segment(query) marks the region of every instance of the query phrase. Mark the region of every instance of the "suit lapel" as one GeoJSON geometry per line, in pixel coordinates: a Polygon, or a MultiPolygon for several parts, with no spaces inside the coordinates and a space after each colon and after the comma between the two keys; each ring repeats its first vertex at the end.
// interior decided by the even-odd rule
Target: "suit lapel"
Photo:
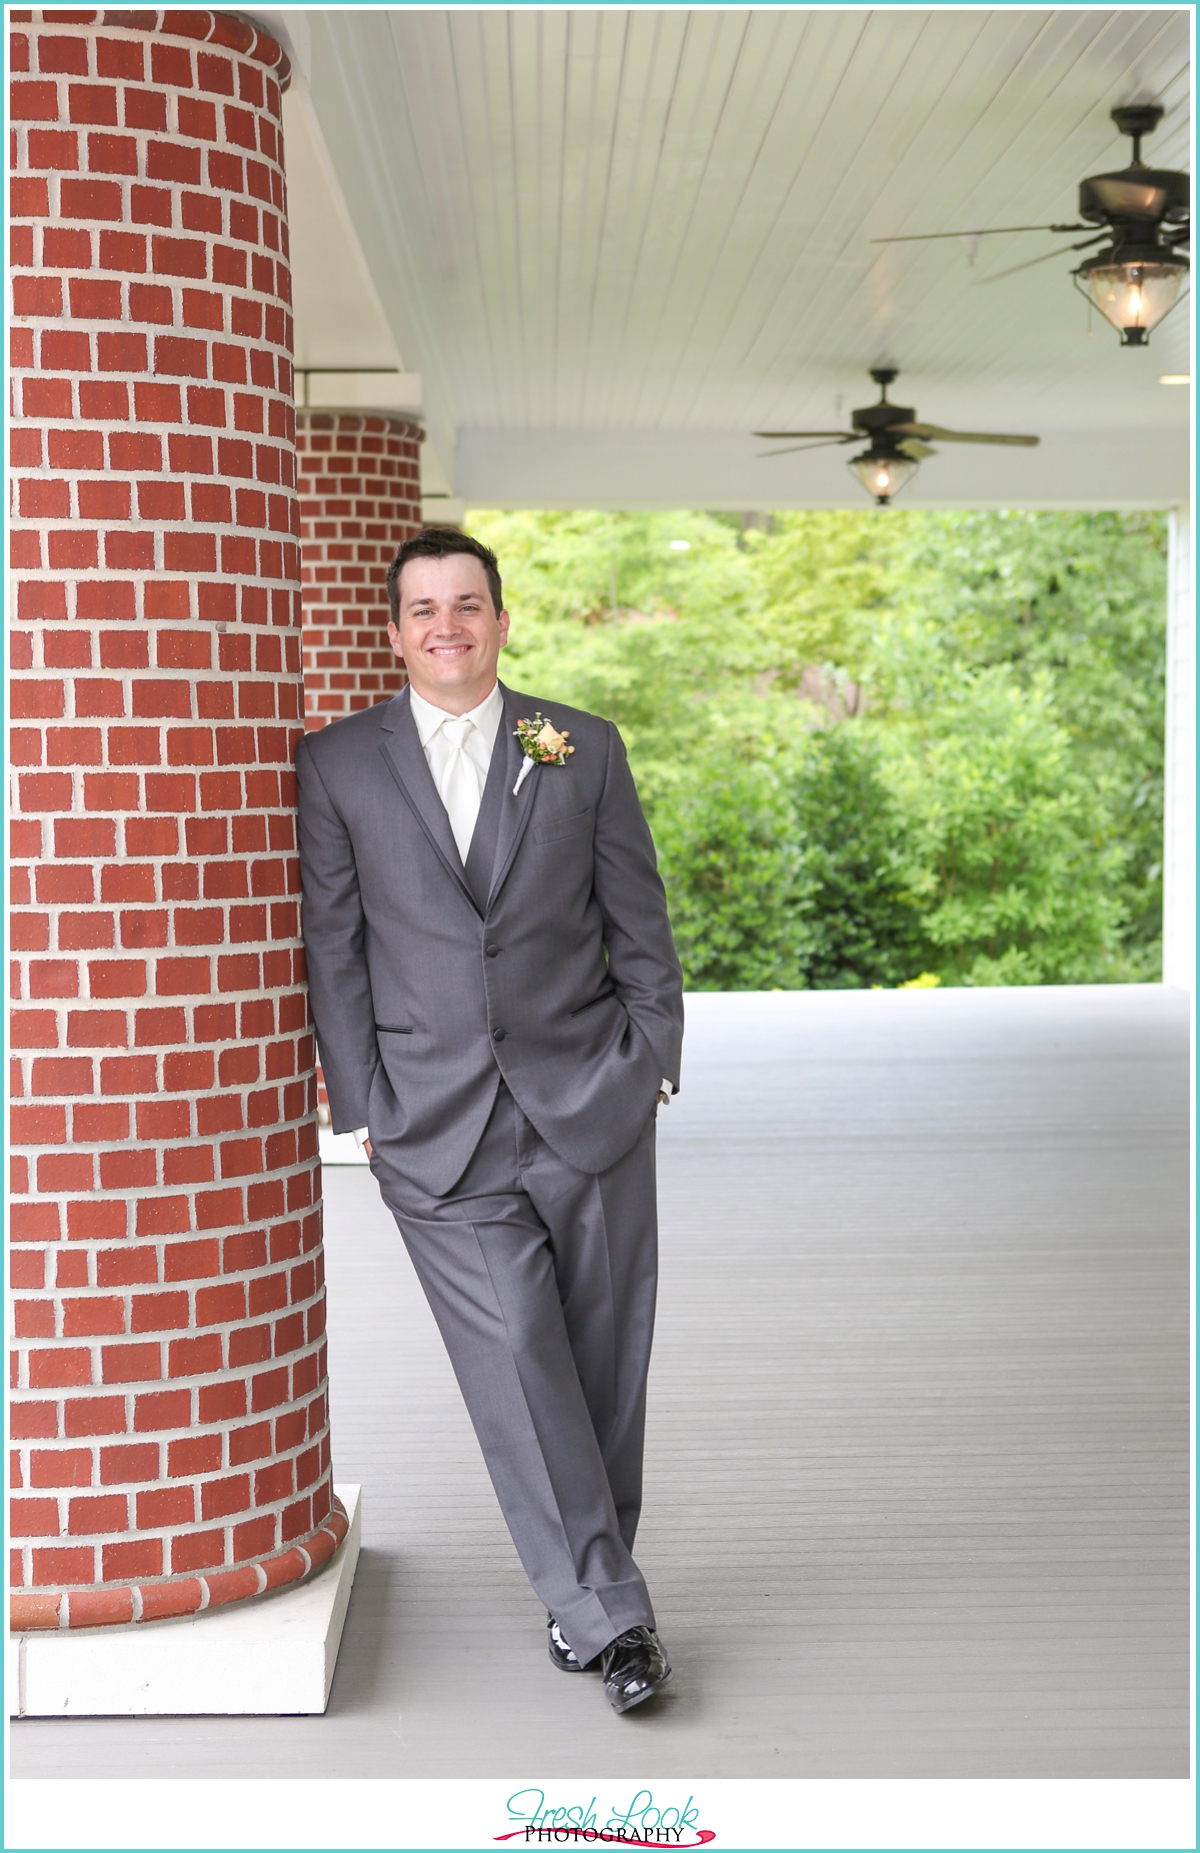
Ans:
{"type": "MultiPolygon", "coordinates": [[[[515,798],[513,792],[525,756],[515,733],[518,720],[529,717],[518,712],[521,702],[530,710],[533,704],[516,695],[501,683],[504,706],[503,732],[506,752],[506,765],[502,804],[489,903],[494,901],[507,876],[529,822],[542,772],[538,765],[525,778],[515,798]]],[[[501,752],[502,742],[498,735],[494,751],[501,752]]]]}
{"type": "Polygon", "coordinates": [[[457,849],[446,810],[439,796],[427,763],[410,707],[407,687],[389,703],[381,724],[380,753],[403,796],[450,875],[472,907],[476,908],[457,849]]]}

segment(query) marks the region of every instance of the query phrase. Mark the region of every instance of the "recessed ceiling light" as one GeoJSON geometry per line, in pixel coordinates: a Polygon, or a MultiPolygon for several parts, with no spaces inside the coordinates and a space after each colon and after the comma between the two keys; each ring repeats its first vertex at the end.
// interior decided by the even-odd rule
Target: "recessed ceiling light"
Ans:
{"type": "Polygon", "coordinates": [[[1191,385],[1191,374],[1167,374],[1160,376],[1159,383],[1163,385],[1191,385]]]}
{"type": "Polygon", "coordinates": [[[673,540],[669,542],[669,550],[682,552],[690,549],[690,542],[686,540],[673,540]]]}

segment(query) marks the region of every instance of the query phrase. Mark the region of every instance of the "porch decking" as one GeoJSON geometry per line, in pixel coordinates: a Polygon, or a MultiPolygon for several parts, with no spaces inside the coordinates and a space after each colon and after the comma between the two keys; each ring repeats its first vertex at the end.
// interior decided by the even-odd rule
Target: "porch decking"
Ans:
{"type": "Polygon", "coordinates": [[[660,1324],[651,1387],[647,1507],[639,1548],[677,1675],[659,1702],[621,1720],[609,1713],[596,1679],[558,1676],[545,1659],[542,1615],[513,1554],[435,1328],[369,1173],[349,1166],[325,1172],[336,1476],[364,1484],[364,1548],[330,1707],[325,1718],[23,1721],[11,1733],[14,1776],[1166,1777],[1188,1772],[1188,1004],[1177,990],[1109,989],[692,997],[682,1096],[660,1117],[663,1254],[660,1324]]]}

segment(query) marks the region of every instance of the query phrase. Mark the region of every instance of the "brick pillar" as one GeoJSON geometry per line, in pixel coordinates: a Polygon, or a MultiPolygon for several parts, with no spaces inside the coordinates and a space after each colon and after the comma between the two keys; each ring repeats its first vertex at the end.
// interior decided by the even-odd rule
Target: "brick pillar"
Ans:
{"type": "Polygon", "coordinates": [[[420,459],[421,428],[388,413],[325,412],[301,409],[296,413],[300,476],[306,726],[311,730],[392,697],[405,685],[406,677],[385,636],[389,612],[385,584],[387,569],[398,545],[421,528],[420,459]]]}
{"type": "MultiPolygon", "coordinates": [[[[305,727],[311,731],[396,695],[408,679],[385,633],[390,613],[386,590],[386,574],[397,547],[422,526],[419,447],[425,433],[417,425],[387,413],[296,410],[301,526],[305,727]]],[[[318,1070],[318,1106],[321,1126],[331,1125],[323,1078],[318,1070]]]]}
{"type": "Polygon", "coordinates": [[[188,1613],[297,1579],[333,1552],[346,1524],[331,1500],[314,1063],[298,928],[292,753],[302,725],[298,534],[280,94],[287,63],[271,38],[231,16],[202,12],[12,11],[14,586],[10,602],[14,786],[13,1271],[15,1281],[13,1627],[76,1627],[188,1613]]]}

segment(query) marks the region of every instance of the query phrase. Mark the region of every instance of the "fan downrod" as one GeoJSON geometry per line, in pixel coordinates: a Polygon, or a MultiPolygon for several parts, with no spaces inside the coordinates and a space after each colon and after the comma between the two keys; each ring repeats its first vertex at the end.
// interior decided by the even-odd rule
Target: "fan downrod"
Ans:
{"type": "Polygon", "coordinates": [[[1163,106],[1156,104],[1140,104],[1114,107],[1111,112],[1112,119],[1122,134],[1128,135],[1133,139],[1132,165],[1141,165],[1141,139],[1155,130],[1164,113],[1163,106]]]}

